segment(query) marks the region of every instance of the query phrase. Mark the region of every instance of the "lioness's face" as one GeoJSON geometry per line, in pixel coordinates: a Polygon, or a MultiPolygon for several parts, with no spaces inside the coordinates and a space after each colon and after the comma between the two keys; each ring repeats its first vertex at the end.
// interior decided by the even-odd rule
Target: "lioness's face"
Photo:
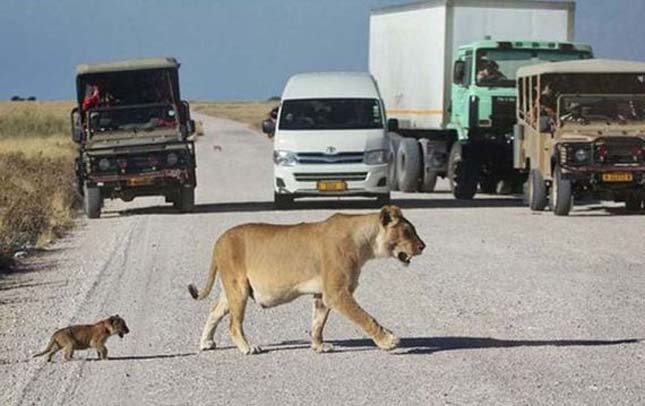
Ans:
{"type": "Polygon", "coordinates": [[[404,218],[399,208],[395,206],[384,206],[381,211],[380,216],[380,222],[384,229],[384,235],[383,242],[385,245],[385,249],[389,256],[397,258],[402,263],[407,266],[410,262],[411,258],[415,256],[420,255],[425,247],[425,244],[418,235],[414,226],[408,220],[404,218]]]}
{"type": "Polygon", "coordinates": [[[111,335],[118,334],[121,339],[124,335],[130,333],[126,323],[124,319],[117,315],[114,316],[112,316],[108,319],[110,327],[109,327],[111,335]]]}

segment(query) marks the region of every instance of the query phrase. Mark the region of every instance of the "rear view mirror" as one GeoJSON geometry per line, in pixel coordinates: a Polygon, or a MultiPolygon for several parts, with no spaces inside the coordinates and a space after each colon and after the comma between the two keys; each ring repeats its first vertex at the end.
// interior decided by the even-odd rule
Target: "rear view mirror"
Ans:
{"type": "Polygon", "coordinates": [[[72,141],[76,143],[81,143],[83,136],[80,120],[80,116],[78,108],[73,108],[70,114],[71,128],[72,141]]]}
{"type": "Polygon", "coordinates": [[[453,82],[456,84],[463,84],[464,82],[465,70],[465,62],[463,61],[459,61],[459,60],[455,62],[453,74],[453,82]]]}
{"type": "Polygon", "coordinates": [[[190,134],[194,134],[196,130],[195,122],[193,119],[189,119],[187,123],[188,129],[188,133],[190,134]]]}
{"type": "Polygon", "coordinates": [[[397,119],[388,119],[387,124],[387,128],[389,132],[395,132],[399,130],[399,123],[397,119]]]}
{"type": "Polygon", "coordinates": [[[262,121],[262,132],[268,135],[273,134],[275,131],[275,122],[272,120],[267,119],[262,121]]]}

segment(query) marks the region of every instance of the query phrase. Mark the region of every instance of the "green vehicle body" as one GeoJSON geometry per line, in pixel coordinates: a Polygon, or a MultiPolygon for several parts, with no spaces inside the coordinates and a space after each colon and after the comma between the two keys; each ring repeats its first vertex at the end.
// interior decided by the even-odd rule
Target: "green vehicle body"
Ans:
{"type": "Polygon", "coordinates": [[[132,60],[78,65],[76,70],[77,106],[71,111],[72,139],[79,145],[75,166],[79,192],[83,195],[86,214],[91,218],[99,217],[104,199],[120,199],[128,201],[140,196],[163,196],[182,211],[191,211],[194,205],[195,171],[196,165],[194,144],[189,138],[194,131],[194,122],[190,117],[190,105],[180,98],[178,72],[180,64],[173,58],[148,58],[132,60]]]}
{"type": "Polygon", "coordinates": [[[451,182],[451,186],[456,197],[461,198],[472,198],[476,191],[478,182],[483,191],[494,191],[494,186],[500,181],[507,181],[511,188],[516,189],[524,183],[526,175],[513,169],[512,152],[513,129],[517,94],[515,76],[517,68],[542,62],[592,58],[592,48],[588,45],[569,42],[535,41],[503,41],[483,40],[459,47],[454,64],[451,92],[450,117],[447,128],[453,131],[454,137],[452,145],[445,149],[449,156],[440,157],[439,162],[447,162],[447,168],[443,169],[451,182]],[[495,82],[477,83],[477,74],[480,69],[479,63],[493,59],[500,65],[500,71],[506,74],[508,80],[495,82]]]}

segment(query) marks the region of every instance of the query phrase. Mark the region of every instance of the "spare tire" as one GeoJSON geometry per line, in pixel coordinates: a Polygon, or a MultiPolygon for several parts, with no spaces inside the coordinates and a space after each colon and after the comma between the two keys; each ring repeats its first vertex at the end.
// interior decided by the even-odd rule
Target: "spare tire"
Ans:
{"type": "Polygon", "coordinates": [[[411,193],[412,192],[416,192],[419,184],[419,179],[421,168],[421,155],[419,145],[416,139],[408,138],[402,138],[400,141],[397,153],[396,166],[398,186],[400,191],[411,193]]]}

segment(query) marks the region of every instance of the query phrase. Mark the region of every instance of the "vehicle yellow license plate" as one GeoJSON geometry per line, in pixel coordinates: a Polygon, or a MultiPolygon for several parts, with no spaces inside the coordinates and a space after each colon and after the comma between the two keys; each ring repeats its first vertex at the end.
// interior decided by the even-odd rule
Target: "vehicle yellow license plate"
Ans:
{"type": "Polygon", "coordinates": [[[317,189],[322,192],[344,191],[347,190],[347,183],[342,180],[323,180],[317,182],[317,189]]]}
{"type": "Polygon", "coordinates": [[[602,174],[602,178],[603,182],[629,182],[633,180],[633,174],[628,172],[611,172],[609,173],[604,173],[602,174]]]}
{"type": "Polygon", "coordinates": [[[144,177],[140,178],[132,178],[127,181],[128,186],[142,186],[149,185],[153,183],[154,183],[154,178],[150,177],[144,177]]]}

